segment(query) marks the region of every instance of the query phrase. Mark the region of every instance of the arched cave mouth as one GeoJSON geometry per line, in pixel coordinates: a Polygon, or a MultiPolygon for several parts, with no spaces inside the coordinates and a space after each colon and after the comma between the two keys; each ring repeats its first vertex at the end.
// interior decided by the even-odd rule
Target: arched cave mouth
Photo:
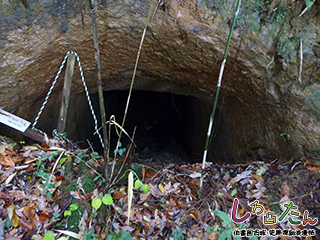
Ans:
{"type": "MultiPolygon", "coordinates": [[[[191,96],[179,95],[167,92],[162,92],[134,90],[131,97],[124,128],[127,133],[132,136],[136,126],[134,138],[137,156],[142,159],[156,160],[167,163],[200,162],[202,158],[203,150],[205,145],[206,135],[209,119],[212,108],[210,104],[191,96]]],[[[102,153],[102,148],[98,136],[94,134],[94,122],[87,99],[84,93],[71,98],[68,110],[67,123],[66,131],[69,138],[82,148],[88,147],[88,140],[96,151],[102,153]]],[[[128,91],[120,90],[104,91],[104,97],[106,112],[108,121],[113,114],[118,124],[121,125],[128,96],[128,91]]],[[[56,128],[60,105],[58,100],[52,109],[46,107],[37,126],[44,131],[50,133],[56,128]]],[[[99,104],[98,93],[92,93],[90,98],[100,126],[99,104]]],[[[114,151],[118,137],[114,127],[112,127],[110,152],[114,151]]],[[[129,138],[123,133],[121,140],[122,148],[131,142],[129,138]]]]}
{"type": "MultiPolygon", "coordinates": [[[[137,158],[153,160],[170,163],[201,162],[203,155],[210,116],[212,109],[211,104],[193,96],[187,95],[180,95],[173,93],[142,90],[133,90],[124,129],[132,137],[135,128],[134,141],[136,145],[137,158]]],[[[244,101],[241,95],[235,96],[226,92],[219,98],[207,160],[214,162],[233,162],[237,163],[249,160],[265,160],[274,158],[271,151],[276,146],[281,146],[286,153],[291,141],[285,141],[278,136],[281,132],[286,131],[281,120],[275,121],[270,108],[266,105],[261,105],[259,98],[251,96],[244,101]],[[272,129],[270,123],[276,122],[277,129],[272,129]]],[[[99,153],[103,152],[98,136],[93,134],[95,131],[93,118],[89,106],[87,98],[84,92],[72,93],[68,110],[66,131],[69,138],[81,148],[88,148],[90,144],[99,153]]],[[[117,123],[121,125],[128,95],[128,90],[104,91],[104,96],[107,120],[114,114],[117,123]]],[[[54,93],[44,110],[36,127],[51,135],[52,130],[56,129],[61,105],[61,93],[53,92],[54,93]]],[[[99,113],[99,104],[98,93],[91,93],[90,97],[98,120],[98,127],[102,126],[99,113]]],[[[34,118],[42,105],[43,98],[37,100],[29,111],[32,115],[29,119],[34,118]]],[[[114,151],[118,137],[113,127],[111,133],[111,141],[110,153],[114,151]]],[[[122,147],[126,147],[130,140],[123,134],[121,139],[122,147]]]]}

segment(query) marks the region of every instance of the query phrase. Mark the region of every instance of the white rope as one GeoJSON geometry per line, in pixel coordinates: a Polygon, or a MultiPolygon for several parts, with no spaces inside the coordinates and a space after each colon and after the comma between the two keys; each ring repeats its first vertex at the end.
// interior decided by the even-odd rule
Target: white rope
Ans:
{"type": "Polygon", "coordinates": [[[42,133],[44,133],[40,130],[35,128],[36,124],[37,124],[40,117],[46,104],[47,104],[49,98],[62,70],[65,63],[67,59],[70,54],[75,54],[78,64],[81,76],[82,81],[85,91],[91,113],[93,117],[95,125],[95,130],[97,133],[99,137],[102,146],[104,149],[104,143],[101,135],[98,130],[98,123],[92,104],[90,97],[84,78],[83,70],[82,69],[80,59],[76,52],[70,51],[68,51],[62,62],[60,67],[52,84],[49,90],[41,107],[36,117],[32,126],[32,129],[36,130],[42,133]]]}

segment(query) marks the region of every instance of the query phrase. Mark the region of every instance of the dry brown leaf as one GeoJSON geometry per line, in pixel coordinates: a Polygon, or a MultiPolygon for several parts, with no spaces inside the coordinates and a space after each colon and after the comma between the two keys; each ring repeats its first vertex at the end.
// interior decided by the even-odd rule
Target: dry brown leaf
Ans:
{"type": "Polygon", "coordinates": [[[320,172],[320,166],[311,164],[310,165],[306,165],[306,168],[311,171],[316,172],[320,172]]]}
{"type": "Polygon", "coordinates": [[[176,203],[179,208],[181,209],[185,209],[185,205],[181,200],[177,199],[176,199],[176,203]]]}
{"type": "Polygon", "coordinates": [[[38,214],[39,220],[41,223],[48,223],[50,220],[50,218],[47,214],[41,213],[38,214]]]}
{"type": "Polygon", "coordinates": [[[134,208],[131,210],[130,219],[133,220],[134,220],[135,213],[135,209],[134,208]]]}
{"type": "Polygon", "coordinates": [[[244,216],[245,210],[246,209],[242,208],[238,210],[237,213],[238,216],[244,216]]]}
{"type": "Polygon", "coordinates": [[[27,219],[32,221],[33,220],[35,216],[35,212],[34,209],[29,206],[25,206],[24,208],[23,206],[23,212],[27,219]]]}
{"type": "Polygon", "coordinates": [[[219,238],[219,234],[215,232],[212,232],[214,233],[210,233],[208,236],[208,239],[211,240],[218,240],[219,238]]]}
{"type": "Polygon", "coordinates": [[[197,185],[195,183],[191,182],[189,182],[189,183],[192,189],[193,187],[193,189],[197,188],[197,185]]]}
{"type": "Polygon", "coordinates": [[[146,175],[150,178],[156,178],[160,176],[158,173],[153,173],[147,172],[146,175]]]}
{"type": "Polygon", "coordinates": [[[249,177],[252,171],[250,170],[246,171],[244,171],[241,173],[236,175],[235,177],[230,180],[230,184],[232,185],[237,182],[245,178],[249,177]]]}
{"type": "Polygon", "coordinates": [[[114,200],[118,200],[126,196],[127,196],[126,192],[122,191],[119,191],[114,193],[113,192],[112,196],[114,200]]]}
{"type": "Polygon", "coordinates": [[[5,156],[1,154],[0,155],[0,163],[5,166],[11,167],[15,167],[15,164],[10,157],[5,156]]]}
{"type": "Polygon", "coordinates": [[[289,198],[290,194],[290,190],[291,192],[289,185],[284,183],[284,184],[281,185],[281,196],[288,196],[289,198]]]}
{"type": "Polygon", "coordinates": [[[189,216],[191,216],[196,222],[197,220],[197,218],[194,212],[195,211],[191,211],[189,212],[189,216]]]}
{"type": "Polygon", "coordinates": [[[146,172],[144,165],[142,168],[142,180],[144,180],[146,172]]]}
{"type": "Polygon", "coordinates": [[[176,207],[176,203],[173,198],[170,198],[169,201],[169,206],[170,210],[174,210],[171,208],[175,208],[176,207]]]}
{"type": "Polygon", "coordinates": [[[150,228],[152,227],[150,222],[144,220],[145,230],[146,233],[148,233],[150,228]]]}

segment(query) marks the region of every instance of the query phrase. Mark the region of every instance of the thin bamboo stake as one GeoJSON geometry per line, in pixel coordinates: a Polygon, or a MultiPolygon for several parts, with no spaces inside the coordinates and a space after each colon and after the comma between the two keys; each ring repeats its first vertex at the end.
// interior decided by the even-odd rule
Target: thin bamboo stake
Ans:
{"type": "Polygon", "coordinates": [[[60,114],[59,116],[57,129],[58,133],[64,133],[66,128],[66,121],[68,108],[70,97],[70,95],[71,85],[73,77],[75,60],[75,55],[76,54],[72,53],[68,56],[67,64],[65,72],[64,84],[63,91],[63,97],[60,110],[60,114]]]}
{"type": "Polygon", "coordinates": [[[95,53],[96,69],[97,78],[98,92],[100,109],[102,125],[103,127],[103,139],[104,141],[102,145],[103,145],[104,151],[104,158],[106,162],[105,165],[105,173],[104,173],[106,180],[108,180],[109,174],[108,168],[109,164],[109,160],[107,152],[108,144],[107,125],[105,124],[106,122],[106,113],[105,109],[103,91],[101,79],[101,70],[100,59],[99,46],[97,28],[95,9],[94,4],[95,0],[89,0],[89,2],[92,18],[93,35],[94,39],[94,49],[95,53]]]}
{"type": "Polygon", "coordinates": [[[298,79],[300,84],[302,83],[302,72],[303,56],[303,49],[302,44],[302,40],[300,37],[300,58],[299,75],[298,79]]]}
{"type": "Polygon", "coordinates": [[[237,7],[234,16],[227,43],[223,59],[221,66],[219,76],[218,78],[217,89],[214,104],[212,112],[210,118],[209,126],[208,128],[207,135],[204,152],[203,156],[202,169],[200,181],[200,189],[202,189],[203,182],[204,176],[204,170],[206,162],[207,155],[212,128],[214,121],[214,117],[216,110],[218,99],[220,89],[222,80],[223,73],[226,62],[226,60],[231,39],[236,20],[237,17],[239,13],[241,2],[241,0],[238,0],[237,7]]]}
{"type": "Polygon", "coordinates": [[[136,59],[134,70],[131,82],[128,96],[126,106],[122,123],[118,140],[114,156],[114,162],[112,167],[111,176],[112,177],[114,171],[115,165],[116,155],[118,151],[119,145],[121,138],[125,122],[129,105],[133,87],[134,82],[137,68],[142,47],[145,36],[152,10],[154,0],[151,0],[151,4],[144,29],[143,32],[139,48],[136,59]]]}

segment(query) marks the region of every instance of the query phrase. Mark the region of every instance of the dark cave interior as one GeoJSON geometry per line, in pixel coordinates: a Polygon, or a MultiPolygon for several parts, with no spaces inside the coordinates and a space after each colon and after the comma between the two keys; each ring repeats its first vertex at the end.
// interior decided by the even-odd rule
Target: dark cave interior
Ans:
{"type": "MultiPolygon", "coordinates": [[[[177,162],[200,162],[202,157],[211,108],[211,105],[204,102],[194,97],[181,95],[165,92],[142,91],[134,90],[132,94],[125,123],[124,130],[132,137],[135,128],[134,140],[139,158],[148,159],[155,159],[162,161],[177,162]]],[[[93,135],[95,131],[94,126],[94,122],[86,96],[82,93],[70,99],[67,122],[67,132],[68,138],[72,140],[82,148],[88,148],[88,140],[96,151],[102,153],[102,148],[97,134],[93,135]]],[[[128,91],[115,90],[104,92],[104,99],[108,121],[113,114],[117,123],[121,126],[128,95],[128,91]]],[[[45,132],[50,133],[56,128],[60,106],[60,102],[56,101],[52,108],[46,107],[37,126],[45,132]]],[[[98,120],[98,127],[101,126],[100,114],[97,114],[99,107],[98,94],[94,93],[89,95],[98,120]]],[[[111,152],[114,151],[118,137],[114,127],[112,125],[110,147],[111,152]]],[[[123,133],[121,140],[122,148],[130,143],[130,139],[123,133]]]]}

